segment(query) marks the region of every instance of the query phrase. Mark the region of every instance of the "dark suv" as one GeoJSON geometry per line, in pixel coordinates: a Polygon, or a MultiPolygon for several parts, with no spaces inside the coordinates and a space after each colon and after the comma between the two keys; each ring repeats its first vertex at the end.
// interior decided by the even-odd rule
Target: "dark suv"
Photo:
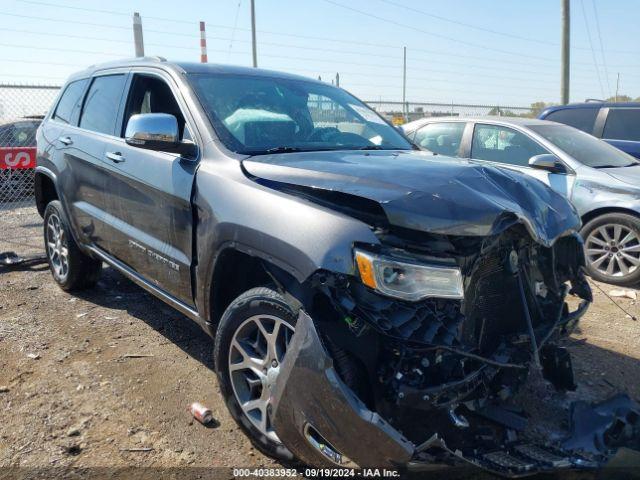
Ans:
{"type": "Polygon", "coordinates": [[[94,67],[71,77],[38,133],[37,206],[44,219],[44,238],[53,278],[65,291],[94,286],[104,261],[192,319],[214,338],[213,354],[220,388],[233,417],[261,450],[279,459],[319,465],[421,469],[430,463],[470,463],[510,476],[562,467],[602,465],[618,446],[637,439],[638,408],[624,395],[594,406],[582,402],[575,409],[561,391],[575,389],[568,351],[557,342],[571,332],[593,297],[583,274],[584,257],[577,213],[566,200],[539,181],[522,174],[416,151],[404,136],[354,96],[327,83],[264,70],[144,59],[94,67]],[[552,385],[560,392],[532,405],[527,388],[547,388],[552,385]],[[566,424],[545,422],[566,415],[566,424]]]}
{"type": "Polygon", "coordinates": [[[550,107],[542,111],[538,118],[566,124],[579,129],[600,138],[636,158],[640,158],[640,103],[611,103],[595,101],[550,107]]]}

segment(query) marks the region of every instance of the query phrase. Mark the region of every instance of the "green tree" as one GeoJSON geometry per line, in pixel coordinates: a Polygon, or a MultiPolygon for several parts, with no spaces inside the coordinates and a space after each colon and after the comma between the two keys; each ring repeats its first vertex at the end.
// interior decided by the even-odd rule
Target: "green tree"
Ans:
{"type": "Polygon", "coordinates": [[[632,97],[631,97],[627,95],[618,95],[617,97],[615,96],[610,97],[605,100],[608,102],[629,102],[633,101],[632,97]]]}

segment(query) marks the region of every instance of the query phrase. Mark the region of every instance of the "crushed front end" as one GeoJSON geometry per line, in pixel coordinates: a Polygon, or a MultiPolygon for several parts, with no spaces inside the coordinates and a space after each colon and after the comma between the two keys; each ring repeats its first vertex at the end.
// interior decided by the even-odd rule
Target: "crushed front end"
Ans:
{"type": "Polygon", "coordinates": [[[300,316],[274,391],[273,420],[278,436],[300,460],[313,465],[345,465],[420,470],[436,464],[472,464],[506,476],[518,476],[562,468],[602,467],[620,446],[640,447],[640,407],[625,396],[591,404],[574,399],[570,393],[575,390],[571,358],[562,341],[571,333],[593,298],[583,273],[584,259],[581,239],[574,233],[560,237],[549,247],[535,241],[522,225],[516,224],[488,237],[439,235],[406,231],[379,231],[380,246],[355,245],[353,276],[320,270],[295,295],[301,302],[300,316]]]}

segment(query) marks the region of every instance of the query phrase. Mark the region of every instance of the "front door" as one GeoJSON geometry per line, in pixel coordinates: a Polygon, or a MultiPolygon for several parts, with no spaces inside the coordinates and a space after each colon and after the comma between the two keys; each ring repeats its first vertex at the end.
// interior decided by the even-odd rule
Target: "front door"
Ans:
{"type": "Polygon", "coordinates": [[[104,157],[111,165],[112,178],[108,188],[112,193],[112,210],[117,228],[112,244],[112,254],[158,287],[187,304],[193,305],[191,278],[193,219],[191,199],[197,162],[193,159],[182,158],[177,154],[149,150],[127,145],[123,137],[127,122],[131,115],[142,113],[168,113],[176,116],[183,139],[190,137],[189,130],[171,85],[171,79],[152,74],[133,73],[131,80],[128,96],[122,119],[119,138],[113,138],[106,146],[104,157]]]}
{"type": "Polygon", "coordinates": [[[516,170],[536,178],[564,196],[570,198],[574,176],[565,174],[554,173],[544,170],[528,167],[530,158],[537,155],[550,153],[546,148],[528,136],[521,132],[506,126],[486,124],[476,124],[474,128],[470,155],[472,159],[488,161],[500,166],[516,170]]]}

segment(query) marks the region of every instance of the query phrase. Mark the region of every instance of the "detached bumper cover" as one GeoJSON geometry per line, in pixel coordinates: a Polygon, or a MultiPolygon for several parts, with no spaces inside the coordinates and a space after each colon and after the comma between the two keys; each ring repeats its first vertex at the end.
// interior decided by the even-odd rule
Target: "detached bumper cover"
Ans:
{"type": "Polygon", "coordinates": [[[550,441],[549,445],[533,445],[522,439],[497,450],[482,452],[482,446],[474,453],[452,449],[437,434],[419,446],[415,445],[376,413],[368,409],[340,379],[310,317],[301,309],[295,331],[273,391],[273,425],[280,439],[298,459],[309,465],[325,466],[331,463],[346,466],[389,468],[405,468],[410,471],[420,471],[434,467],[421,453],[432,447],[440,449],[444,454],[444,463],[473,465],[509,478],[566,468],[600,468],[605,466],[619,448],[622,454],[626,447],[640,449],[640,406],[622,394],[597,404],[589,405],[583,402],[575,402],[570,410],[571,428],[564,440],[559,442],[550,441]]]}
{"type": "MultiPolygon", "coordinates": [[[[326,352],[310,317],[301,310],[294,335],[289,346],[274,389],[273,418],[274,428],[282,442],[303,462],[313,465],[325,464],[330,460],[336,460],[331,451],[347,456],[360,467],[386,467],[393,468],[408,464],[414,453],[414,445],[378,415],[367,408],[339,378],[333,366],[333,362],[326,352]],[[311,443],[308,437],[310,427],[321,435],[332,448],[324,451],[311,443]]],[[[339,461],[345,460],[339,455],[339,461]]]]}

